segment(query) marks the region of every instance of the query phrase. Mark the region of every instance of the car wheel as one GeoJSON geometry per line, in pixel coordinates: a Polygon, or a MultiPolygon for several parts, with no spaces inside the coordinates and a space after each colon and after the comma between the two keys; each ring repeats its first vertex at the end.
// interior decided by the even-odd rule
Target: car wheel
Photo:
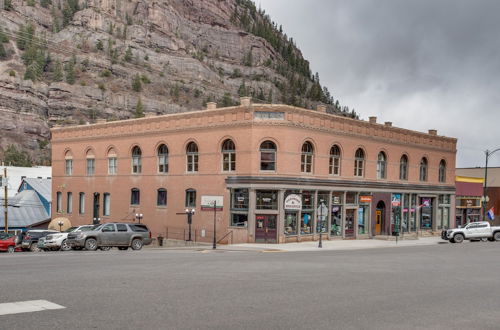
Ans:
{"type": "Polygon", "coordinates": [[[94,251],[96,250],[98,246],[97,245],[97,241],[95,240],[96,239],[90,238],[85,241],[85,248],[89,251],[94,251]]]}
{"type": "Polygon", "coordinates": [[[30,248],[28,249],[32,252],[39,252],[41,251],[40,248],[38,248],[37,244],[33,244],[35,243],[31,244],[30,248]]]}
{"type": "Polygon", "coordinates": [[[493,239],[496,241],[500,241],[500,232],[495,232],[493,236],[493,239]]]}
{"type": "Polygon", "coordinates": [[[100,250],[104,251],[108,251],[112,248],[109,246],[103,246],[99,248],[101,249],[100,250]]]}
{"type": "Polygon", "coordinates": [[[60,247],[60,250],[64,251],[68,251],[71,250],[71,246],[67,243],[67,240],[63,240],[60,247]]]}
{"type": "Polygon", "coordinates": [[[461,234],[455,234],[453,238],[456,243],[462,243],[464,240],[464,236],[461,234]]]}
{"type": "Polygon", "coordinates": [[[128,247],[118,247],[119,250],[128,250],[128,247]]]}
{"type": "Polygon", "coordinates": [[[131,246],[133,250],[140,250],[142,248],[143,244],[142,240],[138,239],[134,239],[132,242],[131,246]]]}
{"type": "Polygon", "coordinates": [[[13,246],[8,246],[7,252],[10,253],[14,253],[15,251],[15,247],[13,246]]]}
{"type": "Polygon", "coordinates": [[[450,244],[451,243],[455,243],[455,241],[452,237],[451,239],[449,239],[450,244]]]}

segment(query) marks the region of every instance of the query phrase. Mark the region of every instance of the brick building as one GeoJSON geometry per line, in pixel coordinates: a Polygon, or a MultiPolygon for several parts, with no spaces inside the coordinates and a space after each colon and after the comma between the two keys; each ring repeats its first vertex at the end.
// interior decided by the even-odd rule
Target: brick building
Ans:
{"type": "Polygon", "coordinates": [[[140,213],[155,235],[167,235],[168,231],[187,228],[185,215],[180,215],[186,208],[195,210],[192,228],[199,233],[212,231],[214,213],[202,210],[212,199],[223,200],[223,209],[217,213],[217,236],[221,237],[230,231],[231,242],[291,242],[317,239],[321,230],[324,238],[366,238],[378,235],[388,235],[396,231],[408,234],[424,231],[430,232],[454,225],[456,139],[437,135],[437,130],[422,133],[394,127],[390,122],[378,124],[373,116],[368,122],[329,114],[319,105],[317,111],[284,105],[252,104],[249,98],[241,98],[241,105],[232,107],[217,108],[215,103],[209,103],[206,110],[87,125],[52,129],[52,141],[54,217],[62,215],[69,217],[73,224],[91,223],[95,219],[105,221],[134,220],[135,214],[140,213]]]}

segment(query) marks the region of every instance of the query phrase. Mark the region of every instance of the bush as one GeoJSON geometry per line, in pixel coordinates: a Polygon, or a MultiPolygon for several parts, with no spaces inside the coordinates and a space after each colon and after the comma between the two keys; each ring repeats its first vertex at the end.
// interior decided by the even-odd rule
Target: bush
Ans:
{"type": "Polygon", "coordinates": [[[147,84],[151,83],[150,79],[145,75],[141,75],[141,81],[146,84],[147,84]]]}
{"type": "Polygon", "coordinates": [[[14,77],[16,76],[16,72],[14,70],[10,70],[9,72],[9,76],[14,77]]]}
{"type": "Polygon", "coordinates": [[[105,69],[101,71],[100,74],[101,77],[110,77],[112,73],[111,72],[110,70],[106,69],[105,69]]]}
{"type": "Polygon", "coordinates": [[[98,83],[98,87],[101,91],[105,92],[103,91],[106,91],[106,88],[104,84],[105,83],[100,82],[102,83],[98,83]]]}
{"type": "Polygon", "coordinates": [[[13,145],[9,145],[6,150],[4,154],[4,163],[7,165],[13,166],[30,167],[32,166],[32,160],[28,153],[25,151],[18,151],[16,147],[13,145]]]}
{"type": "Polygon", "coordinates": [[[133,79],[132,83],[132,87],[135,92],[139,92],[142,91],[142,87],[141,78],[139,75],[136,75],[133,79]]]}

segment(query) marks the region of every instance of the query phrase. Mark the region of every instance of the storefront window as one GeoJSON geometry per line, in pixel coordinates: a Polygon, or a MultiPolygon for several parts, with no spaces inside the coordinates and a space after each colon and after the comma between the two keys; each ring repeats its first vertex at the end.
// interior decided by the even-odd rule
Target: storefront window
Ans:
{"type": "Polygon", "coordinates": [[[344,192],[332,192],[332,197],[331,202],[332,206],[331,209],[331,215],[330,232],[331,236],[335,236],[340,237],[342,236],[342,210],[343,198],[344,192]]]}
{"type": "Polygon", "coordinates": [[[249,198],[249,193],[248,189],[233,189],[231,193],[231,210],[248,210],[249,198]]]}
{"type": "Polygon", "coordinates": [[[248,222],[248,215],[245,213],[232,213],[231,216],[231,226],[242,227],[246,227],[248,222]]]}
{"type": "Polygon", "coordinates": [[[368,234],[368,221],[369,209],[370,211],[369,205],[361,205],[358,209],[358,234],[368,234]]]}
{"type": "Polygon", "coordinates": [[[410,229],[409,224],[409,212],[410,214],[409,206],[409,202],[410,202],[409,198],[409,194],[404,194],[403,197],[403,207],[402,212],[403,212],[401,229],[402,229],[403,232],[409,232],[410,229]]]}
{"type": "Polygon", "coordinates": [[[357,204],[357,193],[355,192],[347,192],[346,195],[346,204],[357,204]]]}
{"type": "Polygon", "coordinates": [[[312,211],[314,207],[314,196],[315,192],[313,191],[303,191],[302,194],[302,210],[310,210],[312,211]]]}
{"type": "Polygon", "coordinates": [[[305,235],[314,233],[313,232],[313,219],[312,212],[302,212],[301,223],[301,234],[305,235]]]}
{"type": "Polygon", "coordinates": [[[391,231],[395,234],[401,232],[401,201],[402,195],[400,194],[392,194],[391,201],[391,231]]]}
{"type": "Polygon", "coordinates": [[[421,215],[420,218],[421,224],[420,225],[421,229],[432,229],[432,224],[433,220],[432,213],[432,198],[428,198],[427,197],[423,198],[420,198],[421,211],[421,215]]]}
{"type": "Polygon", "coordinates": [[[318,233],[320,232],[325,233],[327,232],[328,222],[328,214],[330,202],[330,196],[329,192],[324,192],[319,191],[317,197],[318,201],[317,206],[317,215],[316,213],[317,221],[316,232],[318,233]]]}
{"type": "Polygon", "coordinates": [[[256,193],[256,209],[263,210],[277,210],[278,208],[277,204],[278,200],[277,198],[278,194],[278,192],[277,191],[273,191],[257,190],[256,193]]]}
{"type": "Polygon", "coordinates": [[[285,229],[284,231],[287,236],[293,235],[297,235],[297,212],[286,212],[285,215],[285,229]]]}
{"type": "Polygon", "coordinates": [[[438,198],[438,204],[437,225],[437,229],[448,229],[450,225],[449,213],[450,207],[450,195],[439,195],[438,198]]]}
{"type": "Polygon", "coordinates": [[[417,206],[416,203],[417,199],[416,195],[412,194],[411,197],[411,201],[410,208],[409,213],[410,211],[410,227],[412,232],[414,232],[417,230],[416,215],[417,206]]]}

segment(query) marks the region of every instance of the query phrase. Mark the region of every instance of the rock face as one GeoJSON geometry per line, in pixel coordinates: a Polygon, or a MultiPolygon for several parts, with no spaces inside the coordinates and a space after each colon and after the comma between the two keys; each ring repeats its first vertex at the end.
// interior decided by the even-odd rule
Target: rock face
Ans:
{"type": "Polygon", "coordinates": [[[115,120],[133,117],[140,99],[144,112],[169,113],[200,109],[210,100],[229,105],[242,95],[249,95],[268,103],[294,103],[310,108],[320,99],[306,95],[315,82],[310,73],[301,75],[286,69],[287,63],[283,56],[283,47],[290,47],[292,53],[303,60],[299,50],[281,33],[276,34],[283,39],[281,51],[264,38],[248,32],[250,28],[256,29],[256,22],[265,20],[266,16],[248,0],[178,0],[156,1],[118,0],[67,0],[33,1],[13,0],[10,10],[0,10],[0,26],[9,39],[4,45],[8,55],[0,62],[0,160],[7,145],[14,144],[30,153],[35,160],[46,159],[50,145],[46,145],[50,126],[54,124],[69,125],[95,121],[100,118],[115,120]],[[33,24],[40,46],[50,58],[41,77],[25,81],[27,66],[23,61],[23,52],[18,46],[19,30],[27,21],[33,24]],[[57,62],[66,67],[73,61],[75,77],[73,84],[68,83],[68,72],[64,69],[62,79],[55,79],[57,62]],[[295,83],[302,87],[303,94],[286,89],[295,83]],[[76,4],[77,8],[67,20],[67,9],[76,4]],[[298,94],[291,102],[290,94],[298,94]]]}

